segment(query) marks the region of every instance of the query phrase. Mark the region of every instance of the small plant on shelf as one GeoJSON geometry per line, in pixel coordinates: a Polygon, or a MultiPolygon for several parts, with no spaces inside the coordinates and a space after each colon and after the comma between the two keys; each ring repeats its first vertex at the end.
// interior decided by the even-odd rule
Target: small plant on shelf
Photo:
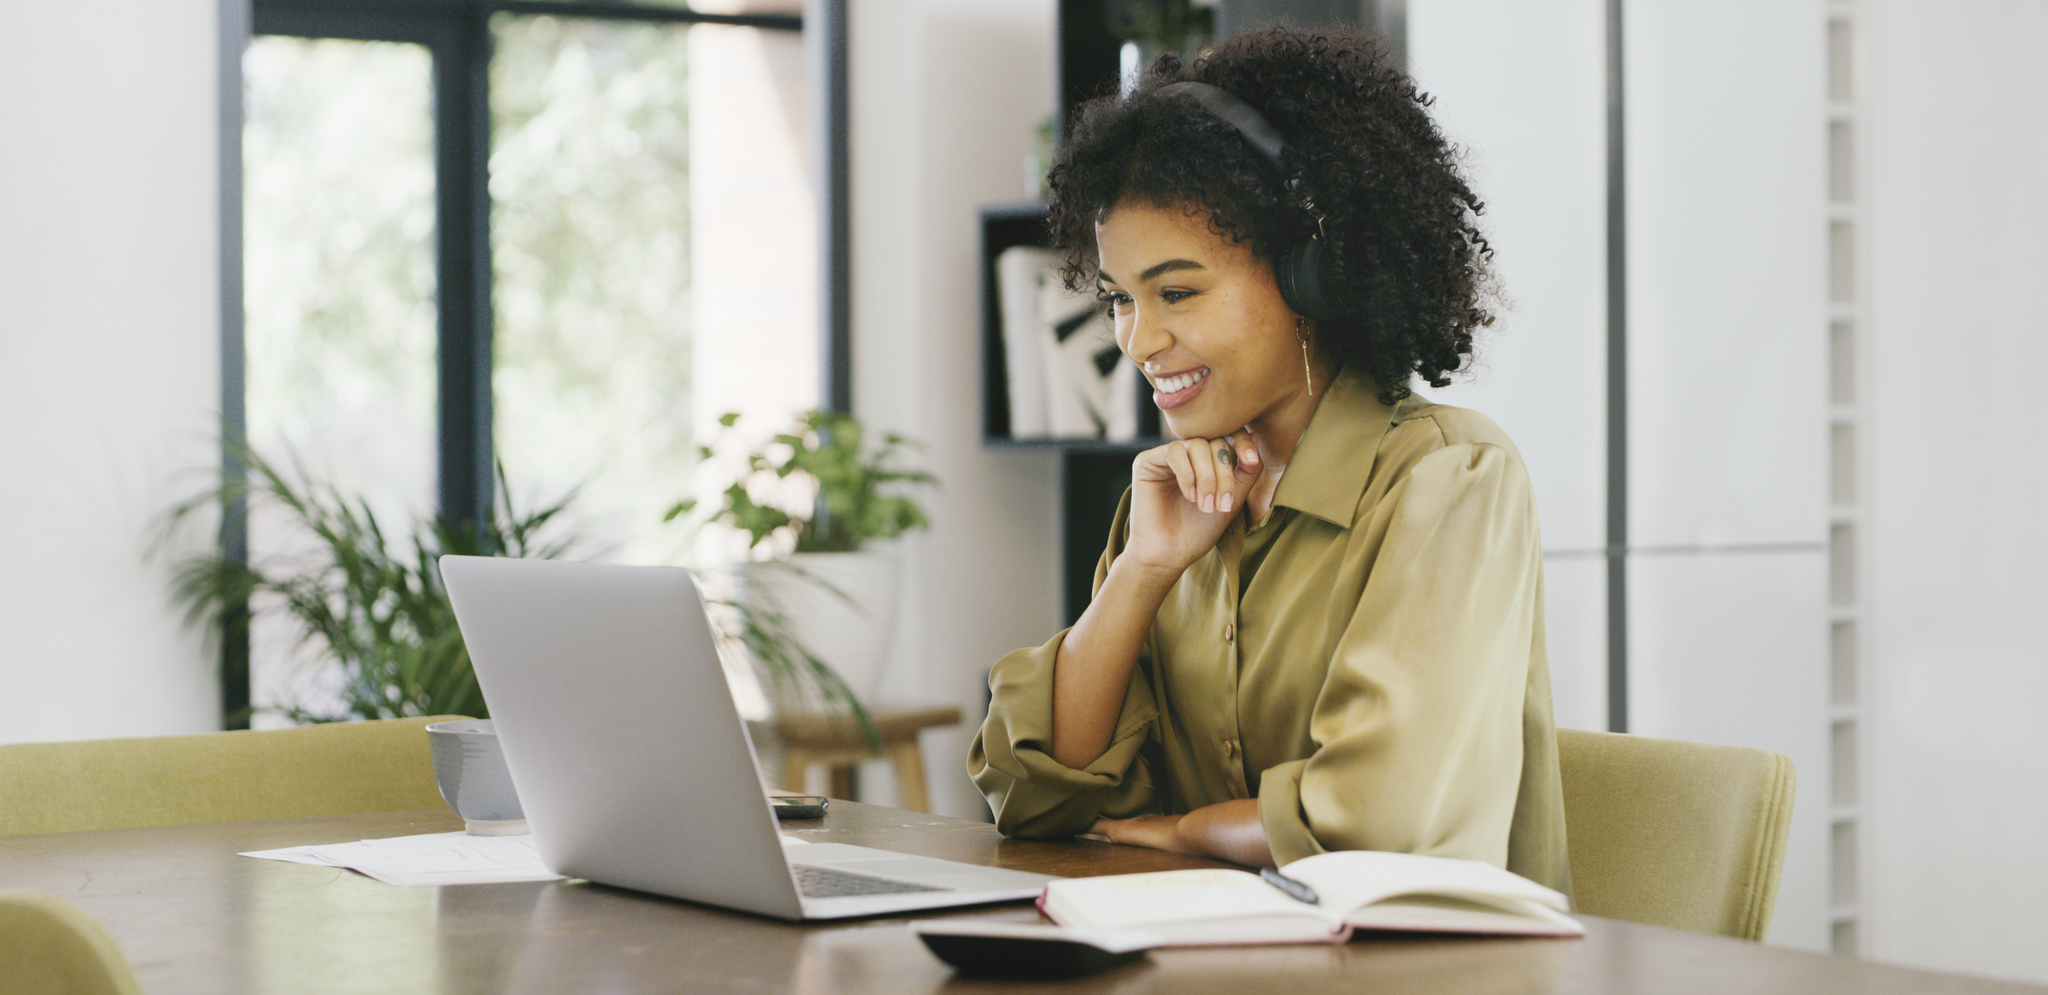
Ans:
{"type": "MultiPolygon", "coordinates": [[[[909,531],[929,528],[929,522],[919,503],[899,491],[902,485],[935,485],[932,474],[896,465],[902,451],[916,444],[897,433],[884,433],[878,445],[867,445],[867,431],[853,415],[815,409],[800,416],[794,428],[743,454],[746,470],[724,492],[722,506],[707,518],[748,534],[750,549],[761,550],[780,536],[794,553],[859,551],[869,541],[893,539],[909,531]],[[792,491],[812,491],[808,506],[782,500],[792,491]]],[[[729,412],[718,420],[727,433],[713,444],[699,447],[706,461],[718,457],[717,447],[731,437],[740,415],[729,412]]],[[[667,512],[666,521],[688,515],[698,507],[696,499],[681,500],[667,512]]]]}

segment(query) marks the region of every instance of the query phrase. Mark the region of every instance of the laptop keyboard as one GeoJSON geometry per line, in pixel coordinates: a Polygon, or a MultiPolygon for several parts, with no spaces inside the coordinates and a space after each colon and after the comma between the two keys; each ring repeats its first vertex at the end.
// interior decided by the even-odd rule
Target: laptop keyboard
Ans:
{"type": "Polygon", "coordinates": [[[792,865],[795,879],[803,896],[817,898],[899,893],[938,892],[946,889],[804,865],[792,865]]]}

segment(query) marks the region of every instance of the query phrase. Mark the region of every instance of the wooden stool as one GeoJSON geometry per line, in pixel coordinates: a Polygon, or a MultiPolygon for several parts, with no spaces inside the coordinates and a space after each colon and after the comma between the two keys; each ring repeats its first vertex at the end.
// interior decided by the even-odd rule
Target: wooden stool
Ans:
{"type": "MultiPolygon", "coordinates": [[[[856,764],[877,756],[858,722],[848,715],[793,714],[777,716],[773,725],[783,745],[783,785],[794,792],[807,790],[809,768],[817,764],[827,766],[830,778],[829,795],[850,800],[853,793],[853,775],[856,764]]],[[[897,779],[899,808],[920,812],[930,812],[918,733],[925,729],[959,724],[962,712],[954,706],[895,707],[881,706],[868,709],[880,738],[880,756],[890,761],[897,779]]]]}

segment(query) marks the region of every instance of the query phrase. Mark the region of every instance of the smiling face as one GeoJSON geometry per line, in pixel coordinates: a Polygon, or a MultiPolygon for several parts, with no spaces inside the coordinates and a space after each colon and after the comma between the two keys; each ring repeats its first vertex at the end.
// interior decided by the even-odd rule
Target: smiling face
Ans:
{"type": "MultiPolygon", "coordinates": [[[[1112,307],[1117,342],[1126,355],[1143,368],[1168,429],[1179,438],[1217,438],[1248,426],[1265,442],[1277,442],[1289,453],[1317,403],[1305,381],[1295,313],[1283,301],[1269,264],[1255,256],[1247,244],[1235,243],[1210,229],[1208,210],[1124,202],[1095,226],[1101,286],[1112,307]]],[[[1318,394],[1329,378],[1317,363],[1318,394]]]]}

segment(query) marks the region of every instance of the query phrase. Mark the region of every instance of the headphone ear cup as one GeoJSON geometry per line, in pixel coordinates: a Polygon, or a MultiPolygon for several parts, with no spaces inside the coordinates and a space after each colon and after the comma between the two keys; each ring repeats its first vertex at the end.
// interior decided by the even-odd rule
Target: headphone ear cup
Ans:
{"type": "Polygon", "coordinates": [[[1336,282],[1331,275],[1323,241],[1312,237],[1303,240],[1279,255],[1274,266],[1275,277],[1284,302],[1298,314],[1314,320],[1330,320],[1343,317],[1345,312],[1336,299],[1336,282]]]}

